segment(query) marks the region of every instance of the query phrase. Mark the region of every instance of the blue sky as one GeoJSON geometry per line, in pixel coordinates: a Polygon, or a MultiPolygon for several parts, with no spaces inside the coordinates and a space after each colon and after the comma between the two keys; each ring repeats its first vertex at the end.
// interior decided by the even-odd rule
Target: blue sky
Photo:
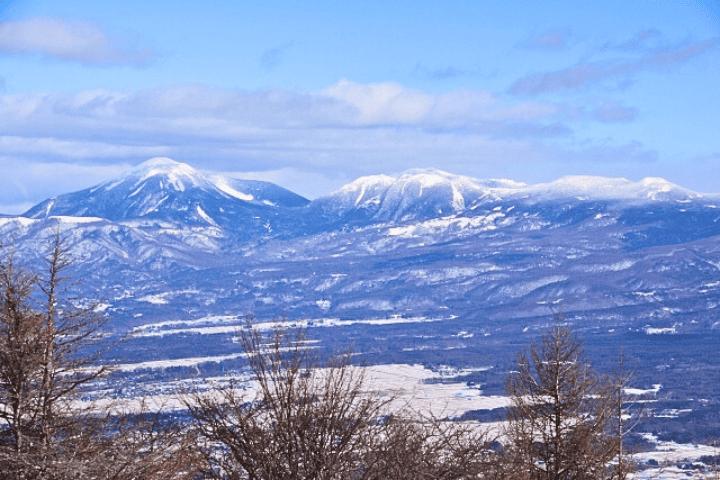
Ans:
{"type": "Polygon", "coordinates": [[[89,187],[154,156],[168,156],[204,171],[272,181],[310,198],[325,194],[360,176],[430,167],[480,178],[506,178],[533,183],[579,174],[629,178],[660,177],[699,192],[720,192],[720,1],[712,1],[400,1],[249,1],[241,2],[127,1],[121,2],[0,0],[0,213],[19,213],[49,196],[89,187]]]}

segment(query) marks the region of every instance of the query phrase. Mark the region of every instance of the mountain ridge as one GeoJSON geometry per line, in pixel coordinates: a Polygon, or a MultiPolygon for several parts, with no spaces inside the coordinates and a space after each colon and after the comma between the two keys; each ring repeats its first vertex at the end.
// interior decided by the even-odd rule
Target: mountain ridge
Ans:
{"type": "Polygon", "coordinates": [[[225,211],[236,212],[240,210],[259,211],[285,204],[300,205],[307,203],[305,199],[276,185],[264,182],[240,181],[218,177],[205,176],[190,166],[167,158],[154,158],[143,163],[115,178],[83,190],[59,195],[39,203],[21,215],[31,218],[40,218],[55,215],[84,216],[95,216],[114,221],[133,218],[172,216],[172,212],[188,212],[183,220],[198,223],[207,222],[207,211],[213,210],[221,216],[233,216],[232,212],[224,215],[225,211]],[[247,187],[252,193],[245,193],[239,190],[247,187]]]}
{"type": "MultiPolygon", "coordinates": [[[[87,189],[50,198],[30,209],[21,216],[37,219],[57,216],[102,218],[112,222],[122,222],[125,228],[152,228],[153,222],[168,222],[178,229],[210,228],[204,234],[208,243],[213,244],[218,234],[231,249],[234,242],[264,242],[274,238],[289,238],[383,224],[399,225],[449,217],[481,218],[494,209],[518,205],[543,218],[548,225],[584,222],[589,215],[609,215],[623,222],[644,222],[650,219],[634,220],[645,209],[664,210],[682,210],[702,208],[719,197],[703,196],[662,179],[648,178],[634,183],[626,179],[585,176],[566,176],[552,182],[531,185],[506,179],[481,180],[434,169],[414,169],[392,176],[383,174],[361,177],[330,194],[310,201],[288,190],[268,182],[242,180],[216,175],[206,175],[183,163],[167,158],[153,158],[117,177],[87,189]]],[[[672,220],[676,233],[650,237],[643,233],[629,233],[625,240],[636,247],[647,244],[654,238],[685,240],[708,234],[712,227],[699,227],[686,221],[682,216],[672,220]]],[[[707,210],[702,216],[712,216],[707,210]]]]}
{"type": "MultiPolygon", "coordinates": [[[[366,219],[372,217],[382,221],[399,220],[414,214],[425,216],[456,214],[483,201],[522,200],[534,202],[576,197],[589,200],[658,201],[689,201],[717,197],[698,194],[660,178],[648,178],[635,182],[622,178],[587,176],[566,176],[551,182],[530,184],[504,179],[481,180],[466,176],[452,174],[435,169],[413,169],[394,176],[384,174],[361,177],[335,191],[311,201],[269,182],[242,180],[216,175],[204,175],[187,164],[163,157],[148,160],[115,178],[81,191],[66,193],[44,200],[19,216],[38,218],[54,215],[93,216],[115,220],[151,215],[170,198],[163,199],[163,195],[174,195],[187,191],[204,192],[215,199],[235,200],[260,207],[294,208],[307,207],[314,213],[333,213],[341,218],[347,216],[349,212],[366,219]],[[151,196],[142,197],[145,188],[153,191],[151,196]],[[129,200],[136,197],[145,199],[134,202],[129,200]],[[119,211],[111,211],[116,204],[119,211]]],[[[174,203],[174,208],[187,211],[191,205],[174,203]]]]}
{"type": "MultiPolygon", "coordinates": [[[[645,388],[662,383],[669,409],[693,409],[696,425],[712,424],[720,408],[697,401],[717,397],[718,372],[715,354],[720,323],[720,203],[717,196],[699,195],[660,179],[630,180],[575,176],[533,186],[508,180],[478,180],[435,170],[413,170],[396,175],[362,177],[328,196],[308,202],[294,196],[279,201],[270,184],[252,184],[193,173],[168,162],[158,162],[125,177],[113,189],[100,188],[67,198],[68,210],[42,204],[36,217],[0,217],[0,243],[30,268],[45,269],[43,250],[59,232],[75,262],[66,273],[81,280],[76,298],[102,298],[102,315],[108,315],[108,329],[129,340],[122,347],[129,358],[171,366],[172,359],[199,358],[187,375],[213,376],[237,370],[238,364],[213,357],[237,358],[236,337],[246,318],[304,326],[319,348],[354,349],[369,363],[418,363],[429,368],[487,366],[475,386],[502,395],[502,379],[519,344],[534,338],[561,315],[596,351],[592,360],[611,364],[612,348],[622,344],[645,388]],[[64,216],[72,206],[78,214],[116,208],[119,221],[91,216],[64,216]],[[169,195],[153,213],[154,204],[131,204],[147,193],[156,202],[169,195]],[[123,212],[112,199],[126,201],[136,210],[123,212]],[[152,335],[136,335],[138,326],[147,326],[152,335]],[[685,360],[699,358],[699,374],[685,360]],[[677,398],[689,398],[680,408],[677,398]]],[[[175,379],[181,368],[155,370],[143,368],[133,380],[175,379]]]]}

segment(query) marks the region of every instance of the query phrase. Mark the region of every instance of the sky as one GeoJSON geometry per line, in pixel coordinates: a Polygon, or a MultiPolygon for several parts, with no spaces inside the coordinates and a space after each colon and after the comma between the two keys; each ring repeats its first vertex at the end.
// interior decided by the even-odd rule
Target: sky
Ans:
{"type": "Polygon", "coordinates": [[[720,193],[720,0],[696,1],[520,1],[332,0],[192,1],[0,0],[0,213],[18,214],[49,197],[94,186],[154,156],[170,157],[208,173],[270,181],[311,199],[327,194],[362,175],[399,173],[414,168],[433,168],[481,179],[504,178],[530,183],[548,182],[566,175],[595,175],[636,180],[657,176],[700,193],[720,193]]]}

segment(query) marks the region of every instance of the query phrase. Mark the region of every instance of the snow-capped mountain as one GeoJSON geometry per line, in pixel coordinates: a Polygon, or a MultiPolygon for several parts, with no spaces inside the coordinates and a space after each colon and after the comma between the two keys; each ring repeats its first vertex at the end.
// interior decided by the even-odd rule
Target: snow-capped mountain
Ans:
{"type": "Polygon", "coordinates": [[[433,169],[407,171],[396,178],[385,175],[362,177],[333,193],[312,202],[311,207],[341,221],[373,220],[378,221],[394,221],[452,215],[459,213],[485,199],[496,188],[516,188],[522,185],[508,180],[487,180],[481,181],[464,176],[454,175],[433,169]]]}
{"type": "MultiPolygon", "coordinates": [[[[252,314],[262,322],[281,317],[310,326],[312,337],[335,346],[352,345],[372,361],[439,365],[487,362],[497,371],[480,380],[499,389],[516,346],[551,322],[559,311],[599,352],[622,342],[637,374],[645,380],[646,388],[662,382],[670,397],[717,398],[717,392],[701,392],[703,383],[688,381],[681,368],[689,355],[703,355],[707,385],[718,385],[716,353],[720,299],[720,197],[699,195],[660,179],[629,180],[593,177],[565,177],[550,183],[531,185],[505,180],[480,180],[433,170],[413,170],[399,175],[363,177],[329,195],[311,202],[272,184],[203,175],[187,165],[165,159],[154,159],[107,183],[44,201],[21,216],[0,217],[0,244],[11,245],[18,257],[42,266],[42,247],[59,230],[78,262],[71,276],[82,279],[80,296],[101,298],[112,327],[123,333],[136,326],[146,333],[126,343],[127,355],[144,361],[213,355],[236,358],[237,346],[233,341],[238,316],[252,314]],[[669,343],[658,332],[677,334],[674,345],[687,341],[691,346],[671,358],[660,358],[669,343]],[[689,349],[704,345],[699,353],[689,349]]],[[[228,365],[224,359],[198,368],[214,373],[228,365]]],[[[708,416],[720,412],[703,405],[708,416]]]]}
{"type": "Polygon", "coordinates": [[[552,182],[530,185],[521,185],[510,189],[498,188],[493,192],[499,196],[510,199],[518,199],[523,198],[531,202],[537,202],[545,200],[557,200],[573,198],[584,200],[609,200],[642,203],[651,202],[687,201],[701,199],[701,195],[673,184],[661,178],[646,178],[635,183],[623,178],[611,178],[588,176],[566,176],[552,182]]]}
{"type": "Polygon", "coordinates": [[[229,179],[217,176],[207,177],[188,165],[166,158],[154,158],[143,163],[121,176],[88,189],[51,198],[30,209],[22,216],[30,218],[47,218],[55,216],[94,217],[115,221],[138,219],[162,221],[188,226],[207,226],[220,227],[229,233],[246,238],[269,233],[287,208],[305,205],[309,201],[295,194],[270,183],[229,179]]]}
{"type": "Polygon", "coordinates": [[[586,176],[568,176],[552,182],[532,185],[505,179],[480,180],[465,176],[454,175],[434,169],[412,170],[395,177],[384,175],[362,177],[334,192],[311,202],[310,209],[314,214],[332,224],[358,224],[370,222],[400,222],[462,214],[479,207],[508,202],[529,205],[561,201],[586,201],[616,202],[621,208],[642,204],[674,202],[689,202],[702,199],[701,195],[685,189],[659,178],[647,178],[635,183],[622,178],[610,178],[586,176]]]}
{"type": "MultiPolygon", "coordinates": [[[[512,230],[541,232],[566,227],[591,228],[605,236],[612,225],[625,248],[635,249],[658,245],[676,244],[717,235],[715,198],[706,198],[660,179],[647,179],[637,182],[621,179],[579,176],[562,178],[550,183],[530,185],[509,180],[480,180],[435,170],[412,170],[396,176],[380,175],[360,178],[329,195],[310,202],[294,193],[270,183],[204,175],[188,165],[165,158],[155,158],[114,179],[82,191],[66,194],[46,200],[19,217],[8,217],[3,220],[4,230],[15,229],[30,238],[49,234],[50,225],[58,225],[78,238],[87,257],[91,251],[102,259],[148,258],[154,254],[171,262],[196,265],[201,252],[230,252],[273,240],[299,238],[305,241],[316,235],[380,225],[394,235],[398,232],[422,232],[435,238],[466,237],[481,227],[507,232],[512,230]]],[[[366,241],[359,233],[350,243],[366,241]]]]}
{"type": "MultiPolygon", "coordinates": [[[[42,202],[22,216],[0,216],[0,243],[22,260],[43,268],[42,250],[59,230],[76,261],[68,275],[80,281],[77,297],[99,299],[98,312],[108,316],[110,333],[126,339],[111,353],[120,363],[118,387],[137,396],[145,388],[172,389],[178,379],[233,376],[243,367],[236,336],[248,314],[264,329],[278,320],[306,326],[309,340],[318,352],[352,349],[367,364],[417,364],[439,372],[464,372],[453,379],[479,395],[504,396],[503,381],[520,349],[561,316],[584,338],[591,362],[601,371],[614,372],[620,346],[637,391],[647,392],[648,419],[641,429],[690,443],[716,437],[720,403],[717,349],[720,333],[720,196],[702,196],[660,179],[629,180],[597,177],[567,177],[534,186],[507,180],[480,180],[433,170],[415,170],[392,176],[364,177],[313,203],[275,185],[203,175],[185,164],[156,158],[109,182],[42,202]]],[[[480,406],[466,417],[498,420],[503,414],[480,406]]]]}
{"type": "MultiPolygon", "coordinates": [[[[264,262],[271,259],[289,262],[280,269],[297,268],[296,260],[308,262],[308,269],[333,269],[347,257],[361,265],[382,257],[390,279],[395,265],[455,258],[458,249],[472,251],[491,249],[510,259],[519,252],[587,248],[586,253],[646,252],[651,247],[672,247],[719,237],[720,231],[720,198],[705,198],[660,179],[646,179],[640,182],[594,177],[565,177],[550,183],[531,185],[505,180],[479,180],[434,170],[413,170],[394,177],[383,175],[360,178],[334,193],[311,202],[273,184],[206,176],[187,165],[167,159],[152,159],[119,177],[86,190],[51,198],[28,211],[25,216],[0,218],[0,235],[15,235],[28,252],[58,228],[72,239],[77,256],[97,270],[116,278],[124,269],[135,274],[138,268],[153,270],[147,274],[160,279],[167,268],[229,268],[238,262],[264,262]],[[420,247],[432,250],[421,260],[415,257],[420,247]]],[[[311,290],[297,293],[298,297],[327,301],[322,288],[305,278],[301,283],[311,290]]],[[[385,267],[362,273],[359,282],[371,281],[389,292],[401,291],[379,280],[368,281],[385,267]]],[[[502,298],[510,285],[484,293],[489,298],[502,298]]],[[[558,275],[549,275],[571,283],[575,277],[563,269],[558,275]]],[[[269,302],[242,308],[277,308],[276,301],[269,302]]],[[[532,261],[525,268],[530,272],[541,271],[532,261]]],[[[449,284],[459,293],[460,276],[449,284]]],[[[338,299],[355,288],[333,292],[338,299]]],[[[416,282],[404,283],[422,291],[416,282]]],[[[359,294],[369,288],[357,288],[359,294]]],[[[433,295],[423,295],[424,302],[433,295]]]]}
{"type": "Polygon", "coordinates": [[[29,218],[46,218],[54,216],[95,217],[113,221],[143,218],[177,222],[188,225],[217,225],[233,230],[251,219],[257,224],[275,223],[277,229],[286,232],[281,223],[289,218],[283,215],[289,209],[306,208],[301,212],[293,212],[291,222],[296,231],[302,224],[311,230],[347,224],[361,224],[369,222],[400,222],[462,214],[477,208],[502,202],[520,202],[526,205],[557,201],[617,201],[626,206],[643,203],[688,202],[703,199],[700,195],[661,179],[649,178],[635,183],[621,178],[570,176],[548,183],[531,185],[504,179],[481,180],[430,169],[409,171],[395,177],[384,175],[362,177],[334,192],[311,202],[296,194],[269,182],[242,180],[217,176],[205,176],[190,166],[167,158],[155,158],[147,161],[119,177],[82,191],[60,195],[40,203],[22,215],[29,218]]]}

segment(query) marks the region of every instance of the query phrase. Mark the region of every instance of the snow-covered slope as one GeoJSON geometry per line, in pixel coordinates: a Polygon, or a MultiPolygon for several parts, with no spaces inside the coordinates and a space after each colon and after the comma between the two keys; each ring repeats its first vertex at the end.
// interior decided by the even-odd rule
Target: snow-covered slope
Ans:
{"type": "Polygon", "coordinates": [[[633,226],[633,231],[624,233],[624,240],[634,248],[658,244],[676,243],[713,235],[717,225],[705,223],[714,213],[712,202],[718,199],[706,198],[661,179],[649,178],[635,183],[621,178],[570,176],[548,183],[530,185],[510,180],[480,180],[432,169],[408,171],[396,176],[381,175],[362,177],[331,194],[311,202],[289,191],[270,183],[204,175],[188,165],[165,158],[154,158],[112,180],[82,191],[62,195],[46,200],[25,213],[25,217],[39,219],[59,216],[99,218],[145,229],[169,225],[175,228],[206,228],[205,236],[228,238],[227,249],[252,240],[296,237],[387,223],[399,226],[428,221],[433,222],[431,227],[409,226],[412,231],[455,231],[459,225],[484,224],[489,212],[516,208],[504,221],[514,222],[521,217],[529,229],[558,227],[581,223],[592,218],[605,225],[617,223],[633,226]],[[475,220],[463,222],[448,219],[461,217],[475,220]],[[647,225],[645,229],[638,229],[637,225],[647,225]]]}
{"type": "Polygon", "coordinates": [[[207,177],[188,165],[165,158],[156,158],[147,161],[117,178],[82,191],[62,195],[47,200],[27,211],[23,216],[31,218],[47,218],[53,216],[97,217],[113,221],[136,219],[151,219],[185,225],[222,227],[232,233],[241,233],[243,237],[267,233],[282,215],[281,208],[301,206],[307,203],[305,199],[275,185],[265,182],[238,181],[219,177],[207,177]]]}
{"type": "Polygon", "coordinates": [[[635,183],[623,178],[611,178],[591,176],[566,176],[552,182],[519,186],[515,188],[497,188],[492,192],[501,198],[516,199],[524,198],[531,202],[566,199],[626,201],[640,202],[683,201],[701,199],[701,195],[678,186],[660,178],[646,178],[635,183]]]}
{"type": "Polygon", "coordinates": [[[433,169],[411,170],[396,177],[382,175],[362,177],[331,194],[313,201],[310,206],[313,211],[341,221],[398,221],[452,215],[463,211],[492,194],[495,189],[511,189],[520,188],[525,185],[508,180],[478,180],[433,169]]]}
{"type": "Polygon", "coordinates": [[[601,202],[608,206],[613,205],[620,209],[645,205],[677,204],[703,200],[703,196],[658,178],[649,178],[636,182],[620,178],[610,178],[586,176],[568,176],[552,182],[530,185],[505,179],[480,180],[465,176],[454,175],[434,169],[421,170],[411,170],[398,176],[381,175],[362,177],[334,192],[311,202],[308,209],[315,222],[326,226],[355,225],[382,222],[403,222],[459,215],[475,215],[475,210],[503,205],[544,206],[551,209],[555,203],[601,202]]]}
{"type": "Polygon", "coordinates": [[[170,211],[188,211],[190,205],[209,193],[214,193],[215,187],[204,179],[201,174],[188,165],[163,158],[156,158],[147,161],[128,172],[114,179],[85,190],[58,196],[47,200],[29,210],[23,215],[32,218],[40,218],[60,215],[101,217],[111,220],[117,220],[150,216],[170,211]]]}
{"type": "Polygon", "coordinates": [[[218,189],[231,196],[247,202],[265,206],[278,207],[294,208],[306,206],[309,202],[307,199],[288,190],[269,182],[252,180],[243,180],[220,176],[216,176],[207,177],[218,189]]]}

